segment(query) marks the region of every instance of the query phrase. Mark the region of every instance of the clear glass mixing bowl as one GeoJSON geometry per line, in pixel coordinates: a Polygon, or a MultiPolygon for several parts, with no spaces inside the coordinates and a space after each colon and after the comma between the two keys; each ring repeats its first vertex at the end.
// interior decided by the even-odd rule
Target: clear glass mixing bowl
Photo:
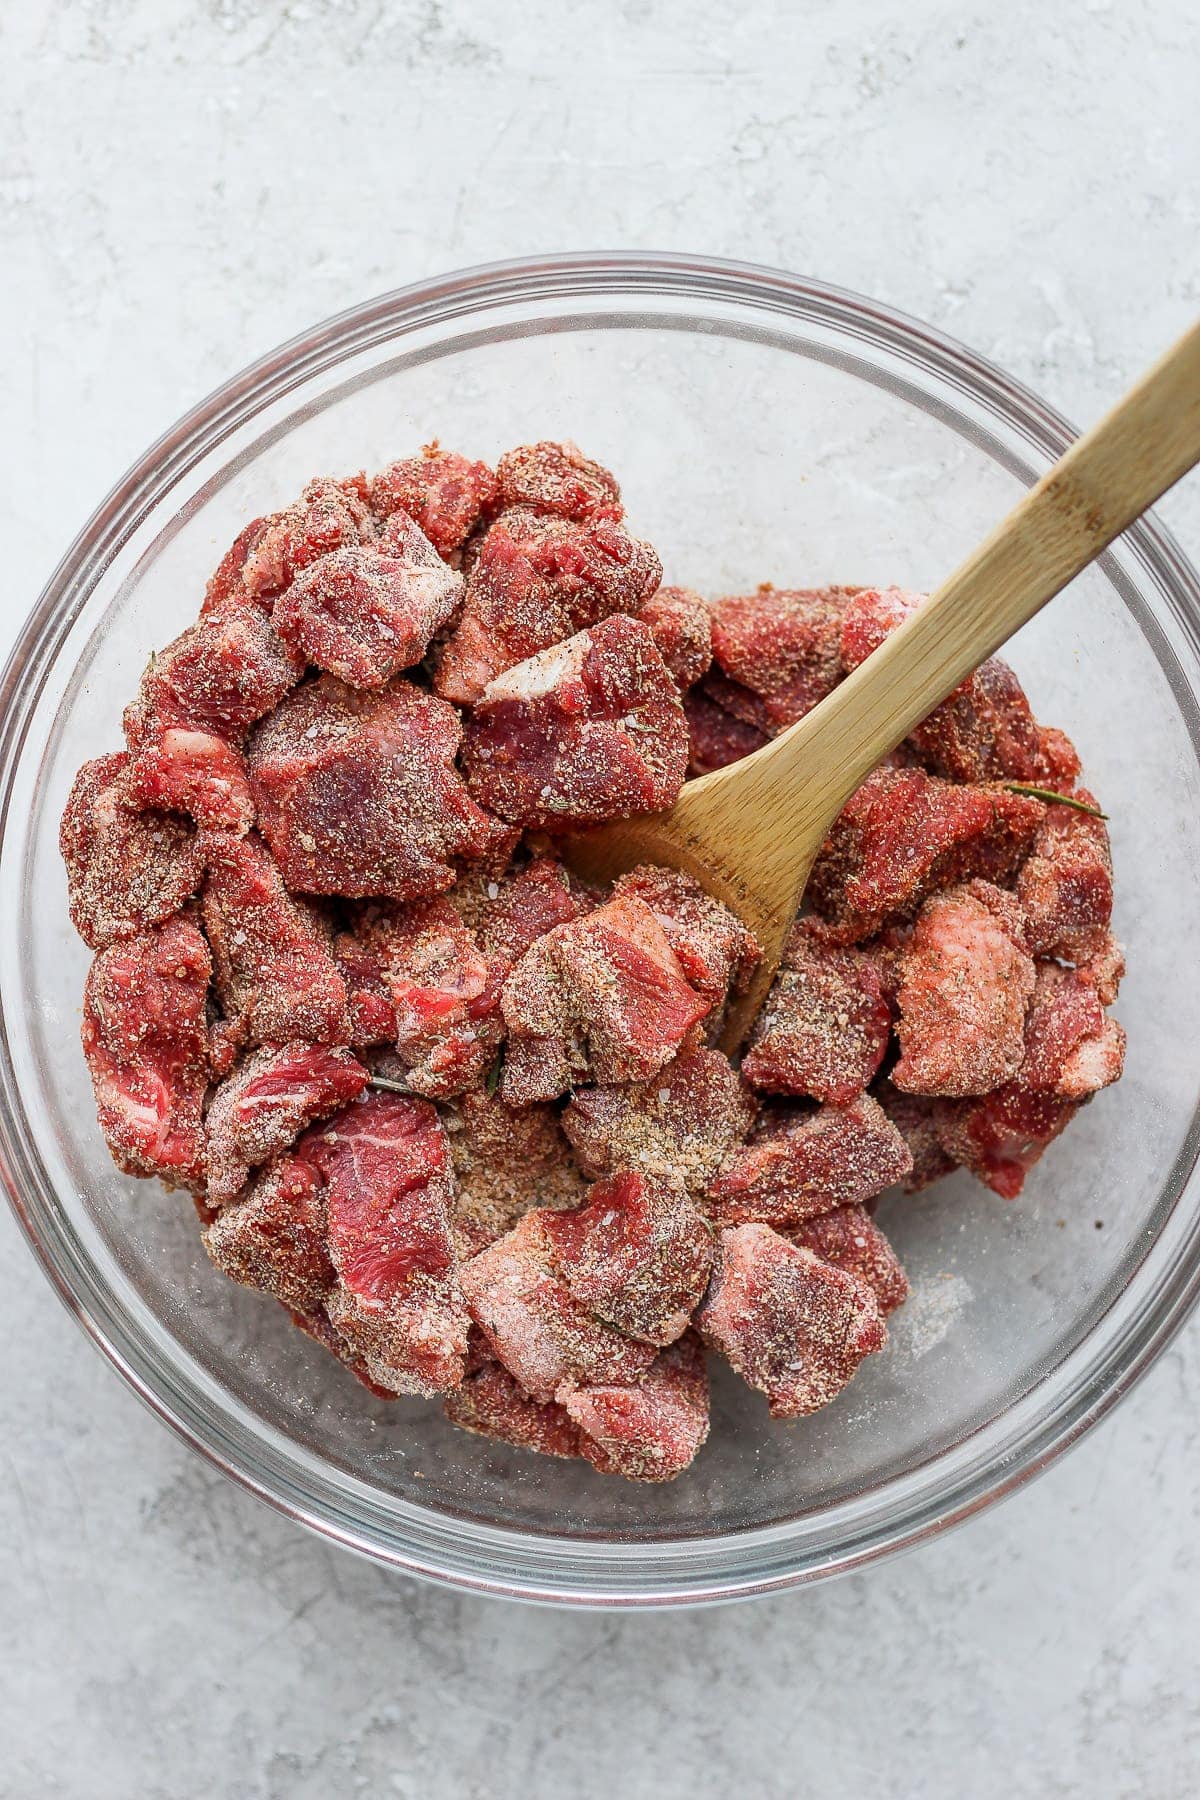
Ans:
{"type": "Polygon", "coordinates": [[[1016,383],[951,341],[872,302],[773,271],[688,258],[595,255],[495,266],[397,292],[340,316],[267,356],[198,407],[149,450],[87,524],[35,608],[5,676],[1,732],[0,1157],[15,1209],[58,1291],[127,1380],[190,1444],[287,1514],[384,1563],[493,1593],[596,1604],[656,1604],[747,1595],[857,1566],[943,1529],[1034,1474],[1102,1414],[1160,1352],[1195,1298],[1200,1268],[1196,1162],[1200,1059],[1200,918],[1197,702],[1200,586],[1164,530],[1145,519],[1020,636],[1011,652],[1040,716],[1069,730],[1112,817],[1120,929],[1131,965],[1117,1012],[1130,1032],[1126,1079],[1085,1111],[1009,1206],[961,1175],[917,1199],[890,1198],[882,1215],[914,1282],[886,1354],[870,1360],[838,1402],[811,1419],[770,1424],[761,1398],[717,1370],[712,1438],[693,1469],[669,1487],[646,1489],[486,1443],[447,1427],[434,1404],[376,1402],[268,1302],[223,1280],[205,1261],[189,1200],[118,1175],[97,1130],[76,1028],[87,953],[69,928],[55,830],[79,762],[119,743],[121,710],[148,655],[194,616],[206,575],[246,517],[287,500],[311,473],[370,467],[435,437],[485,457],[526,438],[571,436],[619,472],[633,521],[660,547],[670,578],[712,593],[773,581],[934,584],[1067,445],[1071,428],[1016,383]]]}

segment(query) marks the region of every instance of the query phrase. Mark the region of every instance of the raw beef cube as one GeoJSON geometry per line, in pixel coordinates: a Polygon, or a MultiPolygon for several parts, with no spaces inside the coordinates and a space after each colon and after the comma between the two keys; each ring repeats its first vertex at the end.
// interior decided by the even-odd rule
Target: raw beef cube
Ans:
{"type": "Polygon", "coordinates": [[[703,890],[698,883],[685,874],[653,866],[642,866],[621,877],[613,887],[613,897],[628,896],[642,901],[653,912],[691,985],[713,1004],[714,1010],[723,1006],[728,995],[743,992],[761,955],[756,939],[732,911],[703,890]]]}
{"type": "Polygon", "coordinates": [[[913,917],[927,894],[976,876],[998,882],[1010,875],[1028,853],[1046,810],[1041,802],[997,786],[965,786],[937,780],[914,768],[876,770],[858,790],[836,820],[814,866],[804,898],[828,924],[827,938],[850,943],[871,937],[890,919],[913,917]]]}
{"type": "Polygon", "coordinates": [[[356,940],[375,961],[392,1006],[395,1044],[410,1088],[431,1098],[447,1098],[479,1083],[494,1060],[503,1031],[499,992],[508,964],[486,957],[452,904],[441,897],[427,902],[366,907],[355,928],[356,940]]]}
{"type": "Polygon", "coordinates": [[[435,1109],[427,1101],[372,1091],[303,1136],[296,1154],[318,1170],[327,1183],[330,1252],[339,1280],[326,1305],[330,1321],[352,1349],[362,1355],[373,1378],[392,1391],[430,1394],[457,1387],[464,1373],[468,1319],[456,1278],[449,1222],[452,1183],[448,1147],[435,1109]]]}
{"type": "Polygon", "coordinates": [[[679,690],[683,693],[702,679],[709,669],[712,661],[712,640],[711,617],[707,603],[691,589],[675,586],[662,586],[641,605],[637,617],[650,628],[660,653],[679,690]]]}
{"type": "Polygon", "coordinates": [[[686,773],[688,750],[687,727],[678,693],[646,624],[616,615],[495,676],[476,703],[466,727],[463,760],[472,794],[495,814],[525,827],[562,828],[669,808],[676,798],[686,773]]]}
{"type": "MultiPolygon", "coordinates": [[[[1106,942],[1113,901],[1112,863],[1106,821],[1069,805],[1048,805],[1031,852],[1018,877],[1017,894],[1026,915],[1031,946],[1037,955],[1052,955],[1071,962],[1084,962],[1106,942]]],[[[1093,807],[1096,801],[1088,791],[1080,788],[1074,797],[1093,807]]]]}
{"type": "Polygon", "coordinates": [[[126,777],[131,758],[124,752],[86,762],[75,778],[60,825],[60,848],[67,871],[70,917],[87,946],[95,950],[161,923],[178,911],[201,884],[205,859],[196,831],[188,820],[163,812],[137,810],[126,797],[126,777]]]}
{"type": "Polygon", "coordinates": [[[453,708],[401,679],[369,695],[326,675],[297,689],[256,732],[249,749],[250,776],[262,828],[290,888],[304,892],[364,896],[384,894],[400,899],[429,897],[454,883],[454,857],[482,857],[500,836],[499,827],[475,805],[454,766],[463,728],[453,708]]]}
{"type": "MultiPolygon", "coordinates": [[[[1040,785],[1061,767],[1058,738],[1047,746],[1020,683],[1009,665],[996,656],[985,661],[913,731],[909,741],[931,773],[964,783],[1008,779],[1040,785]]],[[[893,588],[861,590],[849,603],[842,625],[841,652],[845,668],[854,669],[918,608],[926,596],[893,588]]]]}
{"type": "Polygon", "coordinates": [[[125,710],[124,731],[133,760],[127,776],[131,797],[143,806],[188,812],[204,824],[244,829],[253,821],[253,807],[239,746],[251,725],[274,707],[303,674],[304,662],[285,646],[264,614],[252,606],[230,604],[205,614],[152,660],[144,674],[137,699],[125,710]]]}
{"type": "Polygon", "coordinates": [[[508,1231],[531,1206],[547,1209],[577,1205],[584,1198],[584,1182],[571,1157],[570,1149],[554,1108],[545,1104],[515,1110],[497,1094],[478,1088],[461,1095],[453,1105],[442,1110],[456,1178],[452,1228],[459,1257],[472,1256],[508,1231]]]}
{"type": "Polygon", "coordinates": [[[793,1417],[811,1413],[833,1400],[852,1377],[863,1359],[886,1345],[887,1333],[874,1292],[865,1282],[794,1245],[764,1224],[745,1224],[720,1233],[712,1284],[696,1321],[705,1341],[724,1354],[743,1379],[766,1394],[773,1417],[793,1417]]]}
{"type": "Polygon", "coordinates": [[[264,845],[252,834],[244,839],[213,835],[209,849],[209,869],[202,900],[204,924],[212,948],[216,994],[225,1019],[217,1034],[232,1047],[269,1043],[283,1044],[297,1038],[319,1043],[348,1044],[350,1034],[345,985],[332,955],[329,937],[314,912],[289,896],[280,873],[264,845]]]}
{"type": "Polygon", "coordinates": [[[1125,973],[1125,960],[1123,948],[1109,930],[1098,934],[1098,941],[1085,959],[1078,963],[1079,970],[1095,988],[1103,1005],[1110,1005],[1116,1000],[1120,985],[1125,973]]]}
{"type": "Polygon", "coordinates": [[[502,1092],[511,1105],[555,1098],[586,1073],[599,1083],[647,1080],[670,1060],[696,1024],[710,1012],[710,1005],[688,982],[659,922],[641,901],[619,896],[574,924],[560,926],[536,942],[514,969],[504,986],[502,1004],[509,1037],[502,1092]]]}
{"type": "Polygon", "coordinates": [[[542,1403],[531,1399],[509,1373],[497,1362],[489,1362],[466,1378],[461,1387],[446,1396],[443,1406],[446,1417],[454,1424],[478,1435],[560,1458],[576,1458],[581,1454],[579,1429],[563,1406],[551,1401],[542,1403]]]}
{"type": "Polygon", "coordinates": [[[564,1391],[564,1408],[581,1430],[580,1451],[599,1472],[642,1481],[665,1481],[673,1479],[691,1464],[707,1437],[709,1425],[709,1387],[703,1347],[694,1333],[689,1333],[661,1352],[637,1384],[597,1384],[564,1391]]]}
{"type": "Polygon", "coordinates": [[[661,582],[661,563],[650,545],[631,537],[622,525],[600,515],[587,523],[509,512],[490,527],[469,572],[463,618],[447,644],[435,680],[436,691],[448,700],[471,706],[497,674],[615,613],[636,611],[661,582]]]}
{"type": "Polygon", "coordinates": [[[81,1040],[93,1082],[100,1126],[117,1165],[128,1174],[160,1176],[167,1185],[201,1187],[204,1169],[203,1101],[208,1079],[206,1000],[212,966],[208,946],[194,923],[183,915],[101,951],[92,963],[85,989],[81,1040]]]}
{"type": "Polygon", "coordinates": [[[1034,987],[1034,963],[1027,951],[1024,916],[1013,896],[981,880],[929,897],[901,960],[898,1032],[902,1054],[890,1077],[900,1090],[949,1097],[961,1097],[989,1092],[1017,1074],[1024,1055],[1025,1015],[1034,987]]]}
{"type": "Polygon", "coordinates": [[[862,1207],[852,1206],[836,1209],[808,1220],[785,1232],[789,1241],[863,1281],[874,1292],[880,1311],[885,1315],[901,1305],[908,1296],[909,1284],[902,1266],[890,1242],[862,1207]]]}
{"type": "Polygon", "coordinates": [[[332,941],[332,953],[346,988],[350,1028],[350,1043],[357,1048],[369,1048],[381,1045],[394,1045],[397,1031],[396,1009],[384,973],[380,955],[352,930],[337,932],[332,941]]]}
{"type": "Polygon", "coordinates": [[[627,1170],[592,1187],[584,1204],[571,1210],[543,1213],[540,1224],[559,1272],[574,1297],[599,1318],[632,1337],[661,1346],[672,1342],[681,1335],[707,1284],[713,1250],[713,1233],[680,1184],[627,1170]]]}
{"type": "MultiPolygon", "coordinates": [[[[344,1049],[297,1040],[279,1047],[267,1046],[249,1054],[216,1089],[206,1114],[208,1199],[219,1206],[236,1197],[251,1170],[291,1147],[303,1128],[356,1098],[368,1082],[368,1071],[344,1049]]],[[[290,1302],[303,1311],[302,1301],[290,1302]]]]}
{"type": "Polygon", "coordinates": [[[843,1107],[867,1086],[882,1062],[890,1037],[890,1014],[876,961],[864,953],[828,946],[803,925],[793,930],[781,968],[753,1031],[751,1044],[742,1064],[744,1077],[756,1088],[770,1092],[805,1095],[843,1107]]]}
{"type": "Polygon", "coordinates": [[[1022,1190],[1026,1174],[1078,1111],[1078,1103],[1058,1098],[1054,1093],[1027,1089],[1018,1079],[980,1098],[937,1102],[935,1113],[938,1135],[945,1152],[954,1162],[962,1164],[1002,1198],[1015,1199],[1022,1190]]]}
{"type": "Polygon", "coordinates": [[[254,551],[273,521],[268,517],[260,517],[253,520],[241,530],[209,579],[201,609],[201,615],[222,610],[231,602],[243,605],[258,605],[269,612],[270,600],[259,602],[246,585],[246,570],[254,551]]]}
{"type": "Polygon", "coordinates": [[[248,1287],[273,1295],[292,1311],[307,1312],[320,1308],[336,1277],[327,1249],[327,1212],[324,1192],[318,1172],[308,1163],[284,1155],[272,1163],[257,1178],[245,1197],[221,1211],[203,1234],[205,1247],[214,1264],[230,1278],[248,1287]]]}
{"type": "Polygon", "coordinates": [[[398,513],[389,523],[382,545],[341,550],[319,560],[300,573],[274,605],[273,622],[282,639],[307,661],[359,688],[380,688],[397,672],[421,661],[435,633],[451,616],[461,597],[462,579],[444,563],[430,542],[406,516],[398,513]]]}
{"type": "Polygon", "coordinates": [[[444,450],[434,442],[423,449],[420,455],[396,461],[372,479],[369,488],[370,502],[379,518],[388,518],[399,510],[409,516],[443,557],[449,557],[460,548],[483,515],[495,506],[497,495],[496,477],[487,464],[444,450]]]}
{"type": "Polygon", "coordinates": [[[605,1086],[578,1089],[562,1116],[562,1124],[584,1174],[595,1180],[630,1168],[654,1178],[679,1180],[693,1195],[702,1196],[733,1156],[755,1122],[756,1108],[752,1095],[727,1058],[717,1050],[701,1048],[682,1051],[645,1085],[605,1086]]]}
{"type": "Polygon", "coordinates": [[[684,708],[690,734],[690,755],[689,772],[694,776],[703,775],[752,754],[769,740],[765,732],[740,720],[696,690],[685,695],[684,708]]]}
{"type": "Polygon", "coordinates": [[[754,722],[773,735],[805,715],[838,684],[843,674],[839,645],[842,616],[847,603],[848,589],[780,590],[766,584],[750,595],[726,597],[715,602],[711,611],[713,655],[722,673],[764,700],[764,715],[754,722]]]}
{"type": "Polygon", "coordinates": [[[785,1107],[776,1108],[712,1186],[708,1202],[709,1214],[721,1224],[760,1223],[783,1226],[793,1225],[837,1207],[862,1203],[908,1175],[913,1163],[903,1138],[872,1097],[864,1094],[842,1109],[827,1105],[814,1112],[785,1107]]]}
{"type": "Polygon", "coordinates": [[[621,516],[620,489],[615,477],[601,465],[586,457],[573,443],[544,441],[516,447],[500,457],[496,470],[501,507],[525,507],[583,521],[599,513],[618,520],[621,516]]]}
{"type": "Polygon", "coordinates": [[[905,1193],[918,1193],[952,1171],[958,1164],[945,1150],[940,1140],[937,1127],[938,1104],[925,1096],[902,1093],[886,1080],[879,1084],[878,1098],[882,1107],[905,1141],[913,1163],[912,1169],[902,1183],[905,1193]]]}
{"type": "Polygon", "coordinates": [[[1049,962],[1037,963],[1036,984],[1025,1027],[1024,1055],[1019,1074],[1020,1084],[1031,1091],[1051,1092],[1061,1099],[1082,1100],[1121,1077],[1126,1035],[1119,1024],[1105,1015],[1099,994],[1084,973],[1049,962]]]}
{"type": "Polygon", "coordinates": [[[309,482],[296,502],[265,520],[246,558],[242,573],[243,593],[265,606],[282,594],[300,572],[326,555],[375,541],[376,527],[364,497],[362,479],[340,480],[322,477],[309,482]]]}
{"type": "Polygon", "coordinates": [[[397,1397],[394,1390],[377,1381],[371,1376],[364,1358],[352,1349],[333,1326],[323,1306],[307,1311],[287,1310],[294,1325],[331,1354],[370,1392],[378,1398],[390,1400],[397,1397]]]}
{"type": "Polygon", "coordinates": [[[557,1272],[543,1226],[545,1215],[532,1210],[506,1235],[460,1267],[460,1278],[471,1316],[484,1332],[495,1356],[533,1399],[543,1402],[554,1399],[566,1384],[633,1381],[654,1359],[654,1347],[633,1340],[607,1326],[576,1301],[557,1272]]]}
{"type": "Polygon", "coordinates": [[[481,910],[480,935],[485,952],[514,966],[539,938],[560,925],[576,922],[594,909],[594,902],[562,865],[551,858],[536,858],[522,872],[486,886],[486,906],[481,910]]]}

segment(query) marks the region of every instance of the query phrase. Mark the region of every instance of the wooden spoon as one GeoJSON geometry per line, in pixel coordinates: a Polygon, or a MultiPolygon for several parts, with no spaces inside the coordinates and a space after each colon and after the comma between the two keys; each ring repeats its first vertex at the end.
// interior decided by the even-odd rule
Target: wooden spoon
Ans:
{"type": "Polygon", "coordinates": [[[570,864],[590,879],[609,880],[643,862],[683,870],[740,915],[763,947],[762,959],[748,990],[731,1008],[720,1043],[729,1054],[739,1049],[765,997],[815,859],[836,816],[867,775],[938,704],[1200,459],[1200,322],[1159,361],[1108,415],[1081,437],[976,550],[881,647],[803,719],[749,757],[687,783],[670,812],[605,825],[571,839],[564,848],[570,864]]]}

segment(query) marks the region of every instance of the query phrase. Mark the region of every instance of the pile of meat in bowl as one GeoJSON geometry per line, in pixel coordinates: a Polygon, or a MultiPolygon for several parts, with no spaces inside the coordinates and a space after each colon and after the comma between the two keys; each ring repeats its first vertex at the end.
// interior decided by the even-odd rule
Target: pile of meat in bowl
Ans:
{"type": "Polygon", "coordinates": [[[84,997],[83,1039],[102,1129],[120,1168],[193,1194],[209,1255],[229,1276],[272,1297],[376,1393],[439,1396],[450,1420],[477,1432],[638,1480],[668,1480],[690,1464],[708,1434],[707,1350],[722,1355],[783,1419],[827,1405],[887,1338],[885,1315],[907,1295],[905,1273],[871,1213],[885,1187],[919,1189],[961,1164],[1007,1199],[1082,1104],[1121,1073],[1123,1032],[1107,1015],[1120,979],[1107,831],[1069,740],[1035,721],[1016,676],[995,658],[964,683],[856,793],[828,836],[782,965],[739,1068],[715,1047],[726,1002],[748,982],[759,948],[738,919],[683,875],[644,866],[599,892],[573,877],[556,851],[562,833],[670,806],[685,779],[750,753],[810,710],[920,603],[898,588],[761,589],[713,601],[662,583],[658,554],[628,530],[615,478],[570,445],[542,443],[508,452],[494,468],[433,446],[372,478],[315,479],[292,506],[247,525],[213,574],[197,622],[150,660],[123,722],[127,747],[80,770],[61,825],[73,922],[95,954],[84,997]]]}

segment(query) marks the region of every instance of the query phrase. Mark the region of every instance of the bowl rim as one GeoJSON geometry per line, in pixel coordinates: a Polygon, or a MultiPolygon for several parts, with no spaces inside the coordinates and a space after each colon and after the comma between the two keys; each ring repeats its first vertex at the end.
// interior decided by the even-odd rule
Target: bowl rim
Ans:
{"type": "MultiPolygon", "coordinates": [[[[1194,1220],[1189,1249],[1162,1281],[1154,1303],[1137,1314],[1099,1360],[1081,1367],[1048,1409],[1036,1402],[1047,1376],[988,1424],[1010,1421],[1009,1440],[960,1475],[954,1495],[922,1511],[915,1498],[826,1554],[798,1564],[786,1554],[796,1521],[715,1536],[601,1544],[461,1521],[411,1502],[398,1509],[412,1529],[409,1546],[387,1541],[333,1504],[306,1500],[260,1458],[257,1470],[212,1419],[205,1426],[156,1386],[121,1345],[119,1327],[103,1321],[52,1249],[26,1201],[20,1170],[19,1093],[0,995],[0,1172],[12,1210],[43,1271],[76,1321],[144,1403],[208,1461],[284,1515],[343,1546],[414,1575],[489,1595],[548,1603],[617,1607],[702,1604],[759,1595],[861,1567],[947,1531],[1044,1471],[1128,1393],[1171,1341],[1200,1297],[1200,1229],[1194,1220]],[[673,1559],[671,1573],[652,1570],[665,1556],[673,1559]]],[[[18,635],[0,680],[0,837],[7,832],[13,783],[32,710],[74,619],[112,556],[183,475],[233,428],[327,369],[396,334],[519,303],[614,296],[723,301],[862,332],[961,389],[1016,424],[1045,455],[1059,455],[1078,434],[1064,418],[1006,372],[930,325],[849,290],[767,266],[682,253],[607,251],[525,257],[473,266],[394,289],[331,316],[250,363],[181,416],[135,461],[97,507],[56,566],[18,635]]],[[[1200,581],[1169,532],[1148,513],[1121,540],[1158,582],[1193,652],[1200,652],[1200,581]]],[[[1195,1147],[1180,1168],[1179,1206],[1196,1184],[1195,1147]]],[[[1081,1357],[1097,1334],[1103,1314],[1052,1373],[1081,1357]]]]}

